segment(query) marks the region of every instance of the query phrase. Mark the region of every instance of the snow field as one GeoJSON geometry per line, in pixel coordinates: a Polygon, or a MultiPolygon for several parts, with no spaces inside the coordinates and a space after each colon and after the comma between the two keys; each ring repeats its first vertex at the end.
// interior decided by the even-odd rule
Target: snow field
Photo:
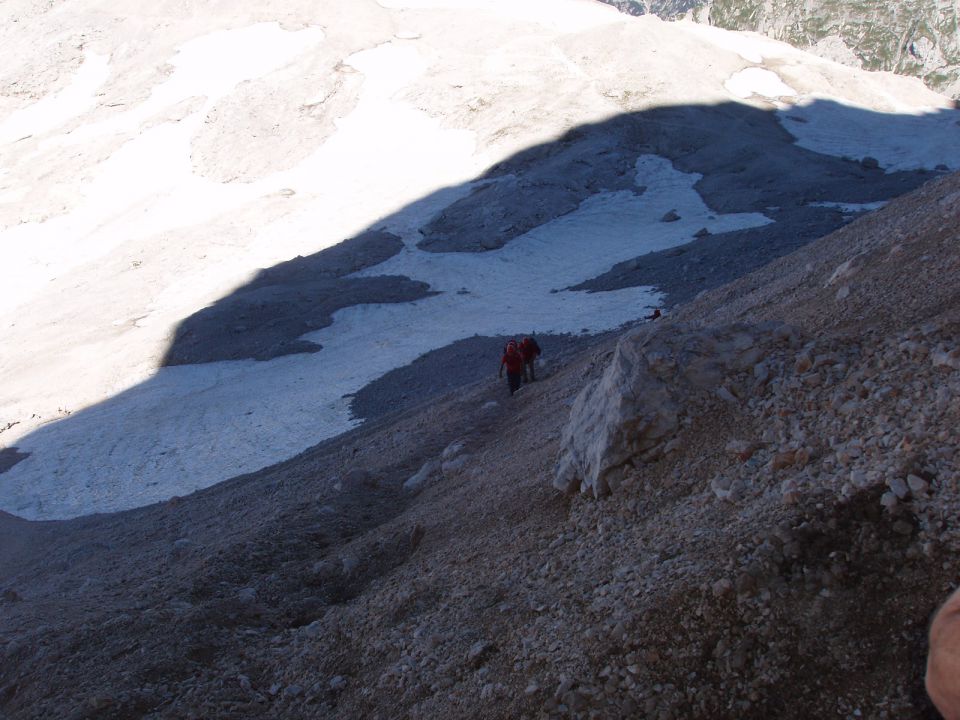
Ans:
{"type": "MultiPolygon", "coordinates": [[[[28,131],[40,139],[37,151],[63,153],[116,136],[124,140],[108,158],[87,170],[76,187],[80,202],[72,212],[0,228],[0,343],[15,350],[0,357],[0,427],[18,421],[1,438],[31,456],[0,476],[0,508],[31,519],[58,518],[134,507],[185,493],[282,460],[355,425],[344,396],[428,351],[465,337],[519,332],[600,332],[634,320],[660,299],[653,287],[589,294],[564,290],[632,257],[686,243],[703,226],[715,234],[769,223],[762,214],[716,215],[693,189],[698,176],[679,173],[662,157],[638,158],[635,179],[645,193],[603,193],[494,252],[432,254],[415,249],[419,228],[444,207],[470,191],[472,180],[494,161],[466,130],[444,127],[442,120],[396,98],[428,68],[416,47],[420,36],[412,20],[397,31],[404,40],[355,53],[343,61],[364,76],[355,108],[336,122],[336,131],[296,166],[246,183],[217,183],[194,174],[190,144],[215,101],[323,46],[329,37],[315,25],[289,33],[273,22],[217,30],[186,43],[169,59],[174,71],[139,104],[86,124],[82,120],[113,73],[109,55],[89,52],[70,86],[0,120],[0,155],[28,131]],[[411,303],[355,306],[337,312],[331,326],[305,336],[325,347],[315,355],[154,369],[178,321],[244,284],[263,266],[318,251],[370,227],[384,227],[405,239],[404,251],[363,275],[399,273],[426,282],[440,294],[411,303]],[[663,224],[661,216],[674,208],[682,220],[663,224]],[[358,362],[357,347],[377,348],[358,362]]],[[[875,78],[824,62],[801,63],[801,53],[775,41],[682,23],[672,27],[693,58],[720,51],[748,64],[717,82],[717,93],[769,108],[776,97],[781,121],[805,148],[838,156],[874,156],[885,169],[958,165],[958,113],[902,78],[875,78]]],[[[584,1],[383,0],[387,8],[483,8],[490,17],[539,25],[543,38],[632,21],[608,7],[584,1]]],[[[0,204],[18,204],[25,193],[15,164],[0,166],[0,204]]],[[[513,72],[505,56],[493,71],[513,72]]]]}

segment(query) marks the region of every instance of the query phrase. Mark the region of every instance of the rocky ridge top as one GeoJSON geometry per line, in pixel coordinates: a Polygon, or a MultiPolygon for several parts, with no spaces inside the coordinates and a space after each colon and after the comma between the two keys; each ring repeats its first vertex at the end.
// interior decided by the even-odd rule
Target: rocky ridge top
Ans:
{"type": "Polygon", "coordinates": [[[808,49],[831,59],[871,70],[886,71],[919,77],[932,89],[955,98],[960,97],[960,36],[957,32],[957,8],[934,0],[917,0],[883,3],[858,0],[820,0],[816,2],[790,0],[774,3],[750,0],[601,0],[633,15],[654,14],[668,20],[686,16],[726,29],[756,31],[803,49],[808,49]]]}

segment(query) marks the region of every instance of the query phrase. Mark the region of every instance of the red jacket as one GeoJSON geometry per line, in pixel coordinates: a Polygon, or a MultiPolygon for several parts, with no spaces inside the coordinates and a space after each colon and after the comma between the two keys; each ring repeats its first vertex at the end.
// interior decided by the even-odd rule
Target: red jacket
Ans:
{"type": "Polygon", "coordinates": [[[523,371],[523,361],[519,352],[512,353],[507,353],[502,356],[501,362],[501,366],[506,365],[507,372],[513,374],[521,374],[523,371]]]}
{"type": "Polygon", "coordinates": [[[536,341],[531,338],[525,338],[520,345],[520,352],[523,362],[528,363],[533,361],[541,352],[541,351],[536,341]]]}

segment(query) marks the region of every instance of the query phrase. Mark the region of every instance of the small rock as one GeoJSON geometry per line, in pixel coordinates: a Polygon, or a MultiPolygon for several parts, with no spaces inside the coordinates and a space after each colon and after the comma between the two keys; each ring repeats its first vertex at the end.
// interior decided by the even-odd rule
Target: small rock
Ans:
{"type": "Polygon", "coordinates": [[[379,486],[379,481],[371,472],[363,468],[356,467],[349,470],[342,479],[342,485],[351,488],[367,488],[374,489],[379,486]]]}
{"type": "Polygon", "coordinates": [[[3,601],[8,602],[18,602],[22,601],[22,597],[13,589],[7,588],[0,595],[3,601]]]}
{"type": "Polygon", "coordinates": [[[694,237],[698,238],[702,238],[711,235],[710,231],[705,227],[703,227],[694,233],[694,237]]]}
{"type": "Polygon", "coordinates": [[[310,570],[317,580],[326,580],[340,573],[341,567],[327,560],[320,560],[313,564],[310,570]]]}
{"type": "Polygon", "coordinates": [[[346,555],[341,557],[342,571],[344,575],[349,575],[360,565],[360,560],[354,555],[346,555]]]}
{"type": "Polygon", "coordinates": [[[666,213],[662,216],[661,221],[666,223],[675,222],[681,219],[674,208],[666,213]]]}
{"type": "Polygon", "coordinates": [[[248,676],[242,674],[237,676],[237,679],[242,690],[246,692],[251,692],[252,688],[251,682],[248,676]]]}
{"type": "Polygon", "coordinates": [[[907,484],[911,492],[915,494],[923,494],[927,492],[929,488],[929,483],[919,476],[910,473],[907,477],[907,484]]]}
{"type": "Polygon", "coordinates": [[[336,692],[342,691],[347,685],[347,679],[340,675],[337,675],[330,678],[328,685],[331,691],[336,692]]]}
{"type": "Polygon", "coordinates": [[[86,702],[88,707],[92,710],[103,710],[114,704],[114,700],[111,696],[96,695],[94,696],[88,697],[86,702]]]}
{"type": "Polygon", "coordinates": [[[741,440],[731,440],[725,447],[726,452],[734,454],[742,462],[748,461],[759,448],[759,444],[752,442],[741,440]]]}
{"type": "Polygon", "coordinates": [[[895,494],[898,499],[903,500],[909,495],[909,489],[904,480],[898,477],[894,477],[887,480],[887,484],[891,491],[895,494]]]}
{"type": "Polygon", "coordinates": [[[737,399],[726,387],[721,386],[716,388],[715,392],[718,397],[728,403],[736,405],[739,401],[737,399]]]}
{"type": "Polygon", "coordinates": [[[191,553],[197,546],[194,542],[186,538],[177,539],[172,545],[171,552],[172,557],[176,559],[180,559],[191,553]]]}
{"type": "Polygon", "coordinates": [[[851,484],[857,488],[864,489],[869,487],[870,483],[865,472],[859,469],[855,469],[850,472],[849,478],[851,484]]]}
{"type": "Polygon", "coordinates": [[[444,461],[441,466],[441,472],[445,479],[450,479],[455,478],[464,471],[471,456],[468,454],[457,455],[453,460],[444,461]]]}
{"type": "Polygon", "coordinates": [[[796,481],[792,478],[784,481],[781,485],[781,489],[782,501],[787,505],[796,504],[799,500],[799,490],[796,481]]]}
{"type": "Polygon", "coordinates": [[[796,450],[788,449],[776,453],[771,460],[771,469],[775,471],[784,469],[790,467],[794,464],[796,457],[796,450]]]}
{"type": "Polygon", "coordinates": [[[470,664],[476,667],[480,665],[486,655],[495,650],[495,645],[491,642],[487,640],[480,640],[473,644],[468,651],[467,659],[470,664]]]}
{"type": "Polygon", "coordinates": [[[888,491],[882,494],[880,501],[881,505],[889,511],[891,511],[896,507],[898,503],[898,499],[894,493],[888,491]]]}
{"type": "Polygon", "coordinates": [[[248,587],[241,589],[238,593],[238,600],[242,603],[248,604],[253,602],[256,598],[257,593],[255,588],[248,587]]]}
{"type": "Polygon", "coordinates": [[[879,161],[875,158],[871,156],[864,156],[860,162],[861,166],[866,169],[879,169],[879,161]]]}
{"type": "Polygon", "coordinates": [[[416,474],[415,474],[403,483],[403,489],[408,492],[419,492],[428,481],[432,475],[440,469],[440,463],[436,460],[432,460],[423,464],[416,474]]]}
{"type": "Polygon", "coordinates": [[[323,633],[324,623],[320,620],[316,620],[301,628],[300,632],[304,635],[310,638],[317,638],[323,633]]]}
{"type": "Polygon", "coordinates": [[[713,583],[712,588],[714,595],[721,597],[729,594],[733,589],[733,584],[728,578],[722,578],[713,583]]]}
{"type": "Polygon", "coordinates": [[[858,411],[862,405],[857,399],[850,399],[840,405],[837,409],[837,413],[840,415],[850,415],[858,411]]]}
{"type": "Polygon", "coordinates": [[[447,446],[443,451],[441,455],[442,462],[448,461],[460,455],[465,449],[466,445],[466,441],[462,439],[458,439],[447,446]]]}
{"type": "Polygon", "coordinates": [[[291,698],[297,697],[302,694],[303,690],[302,686],[295,684],[291,684],[284,689],[283,693],[284,697],[291,698]]]}

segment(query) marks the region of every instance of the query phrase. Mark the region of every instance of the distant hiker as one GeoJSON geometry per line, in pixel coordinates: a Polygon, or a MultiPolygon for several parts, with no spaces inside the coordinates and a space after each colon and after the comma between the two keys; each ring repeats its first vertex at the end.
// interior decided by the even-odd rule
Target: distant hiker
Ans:
{"type": "Polygon", "coordinates": [[[517,342],[514,340],[510,340],[505,347],[500,366],[498,376],[502,378],[504,366],[506,365],[508,385],[511,397],[520,387],[523,374],[523,361],[521,357],[517,342]]]}
{"type": "Polygon", "coordinates": [[[927,691],[934,704],[946,720],[960,720],[960,591],[953,593],[935,615],[929,631],[929,647],[925,682],[927,691]]]}
{"type": "Polygon", "coordinates": [[[661,317],[661,312],[659,308],[655,308],[652,314],[644,317],[647,320],[655,320],[661,317]]]}
{"type": "Polygon", "coordinates": [[[525,336],[521,342],[519,348],[520,353],[523,364],[523,381],[535,381],[535,360],[541,353],[541,349],[533,337],[525,336]]]}

